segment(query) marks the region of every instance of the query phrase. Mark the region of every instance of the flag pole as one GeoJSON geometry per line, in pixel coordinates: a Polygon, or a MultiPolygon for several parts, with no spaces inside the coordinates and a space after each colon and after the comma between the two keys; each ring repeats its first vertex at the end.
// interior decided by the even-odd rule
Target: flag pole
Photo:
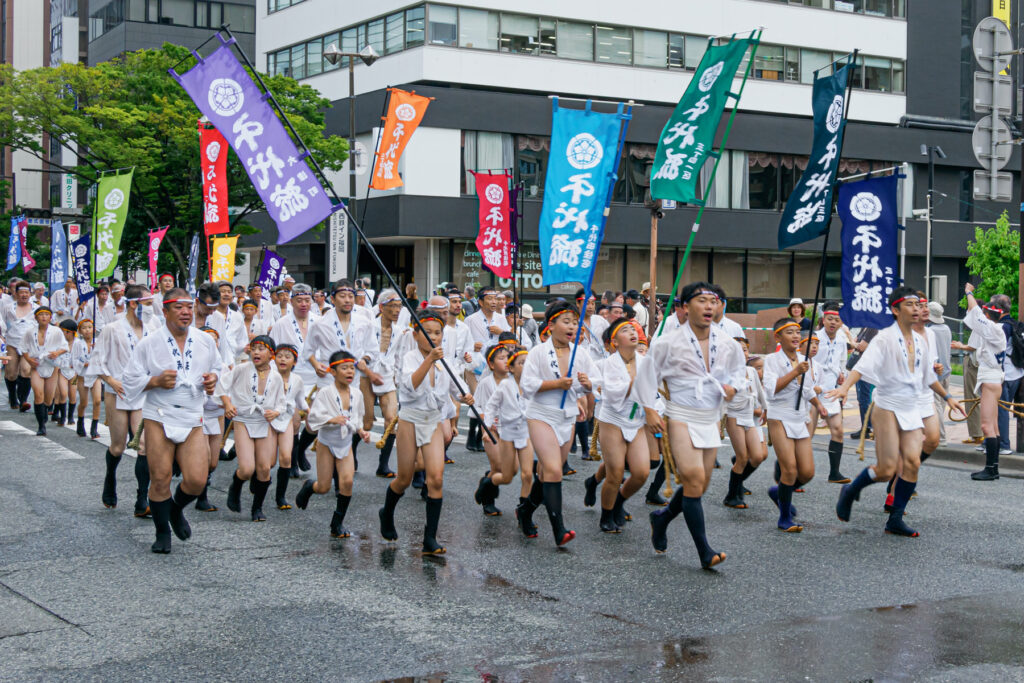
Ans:
{"type": "MultiPolygon", "coordinates": [[[[824,236],[818,277],[810,320],[810,330],[807,345],[804,354],[804,360],[809,362],[810,340],[814,333],[814,326],[826,270],[827,248],[831,225],[831,218],[838,200],[838,166],[841,160],[845,137],[846,124],[844,123],[839,142],[836,160],[837,168],[836,178],[833,184],[833,193],[828,222],[824,236]]],[[[846,97],[844,104],[843,121],[848,123],[848,115],[853,79],[849,77],[846,88],[846,97]]],[[[802,373],[796,399],[795,409],[799,409],[807,373],[802,373]]],[[[852,58],[847,62],[847,66],[855,66],[859,50],[855,49],[852,54],[852,58]]]]}
{"type": "MultiPolygon", "coordinates": [[[[626,104],[619,103],[620,130],[615,159],[616,163],[612,171],[612,182],[610,183],[601,218],[600,237],[597,242],[598,253],[603,242],[603,236],[610,210],[619,163],[623,149],[634,102],[630,99],[626,104]]],[[[591,295],[593,282],[596,272],[596,266],[595,262],[584,289],[583,307],[579,312],[577,329],[567,371],[565,377],[571,377],[575,358],[584,324],[584,315],[591,295]]],[[[568,390],[564,390],[559,407],[564,408],[568,390]]],[[[593,255],[596,261],[600,253],[593,255]]]]}
{"type": "MultiPolygon", "coordinates": [[[[412,323],[423,336],[431,349],[436,348],[418,318],[418,312],[409,301],[384,263],[346,203],[338,195],[332,183],[327,179],[319,162],[297,132],[273,94],[266,85],[262,77],[234,38],[233,34],[225,24],[219,30],[227,34],[244,63],[249,69],[285,125],[289,130],[297,143],[305,152],[305,156],[313,165],[313,169],[333,197],[336,209],[344,211],[366,250],[400,298],[403,304],[410,313],[412,323]]],[[[444,357],[438,361],[463,396],[471,392],[459,381],[444,357]]],[[[497,439],[486,424],[475,405],[470,404],[469,408],[478,420],[491,442],[496,443],[497,439]]]]}
{"type": "MultiPolygon", "coordinates": [[[[713,153],[715,160],[711,173],[705,187],[703,196],[685,248],[683,258],[678,269],[670,294],[670,301],[675,298],[697,233],[706,207],[706,200],[714,181],[721,158],[721,153],[725,146],[732,128],[740,100],[751,70],[762,33],[762,29],[756,29],[756,38],[752,32],[750,57],[747,64],[738,93],[729,93],[734,100],[724,133],[717,152],[713,153]]],[[[658,328],[657,335],[663,333],[667,312],[658,328]]]]}

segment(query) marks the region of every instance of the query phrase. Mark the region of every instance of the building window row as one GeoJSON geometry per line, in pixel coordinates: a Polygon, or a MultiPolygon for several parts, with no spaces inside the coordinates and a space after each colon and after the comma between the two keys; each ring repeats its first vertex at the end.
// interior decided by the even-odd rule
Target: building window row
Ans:
{"type": "MultiPolygon", "coordinates": [[[[661,69],[696,69],[707,47],[708,37],[647,29],[614,26],[444,5],[431,4],[413,7],[267,54],[267,72],[302,79],[336,68],[347,67],[347,60],[333,66],[322,57],[324,49],[333,43],[346,52],[355,52],[368,43],[384,56],[425,44],[495,51],[661,69]]],[[[847,54],[790,46],[763,44],[758,47],[751,73],[751,78],[811,84],[815,70],[826,67],[847,54]]],[[[882,92],[905,92],[905,68],[902,60],[873,56],[860,56],[852,80],[852,87],[882,92]]]]}
{"type": "Polygon", "coordinates": [[[854,13],[880,17],[891,17],[906,18],[906,0],[766,0],[764,1],[793,5],[829,9],[842,12],[854,13]]]}
{"type": "Polygon", "coordinates": [[[223,24],[229,24],[232,31],[239,33],[255,33],[255,7],[250,4],[239,4],[228,1],[194,0],[112,0],[89,15],[88,40],[93,41],[126,21],[201,28],[218,28],[223,24]]]}
{"type": "Polygon", "coordinates": [[[306,0],[267,0],[268,14],[282,10],[298,4],[306,0]]]}

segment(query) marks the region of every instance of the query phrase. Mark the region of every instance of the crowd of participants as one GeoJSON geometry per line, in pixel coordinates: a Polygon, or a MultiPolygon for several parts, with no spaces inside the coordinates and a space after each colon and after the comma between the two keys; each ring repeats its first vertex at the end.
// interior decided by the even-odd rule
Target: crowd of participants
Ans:
{"type": "Polygon", "coordinates": [[[725,434],[734,450],[724,505],[739,511],[748,508],[746,481],[774,450],[774,482],[767,495],[778,510],[777,529],[794,534],[804,529],[792,500],[816,475],[812,438],[820,422],[829,430],[827,482],[841,485],[835,512],[845,522],[865,486],[885,483],[886,533],[917,537],[903,518],[923,463],[940,443],[943,410],[964,411],[948,391],[951,347],[968,349],[978,365],[976,386],[987,464],[975,479],[998,479],[999,408],[1008,357],[1016,357],[1005,296],[978,303],[967,285],[969,340],[965,346],[951,341],[938,306],[910,287],[897,288],[887,302],[896,323],[882,330],[848,330],[840,319],[841,302],[825,302],[813,331],[802,301],[796,298],[772,328],[774,352],[752,356],[745,330],[727,316],[724,289],[708,282],[689,283],[667,309],[649,302],[649,287],[588,298],[553,297],[538,314],[507,291],[442,285],[421,302],[415,285],[373,292],[367,280],[343,280],[317,291],[288,277],[272,291],[208,281],[190,295],[165,273],[156,292],[132,283],[102,283],[91,300],[79,303],[72,280],[48,297],[42,285],[12,279],[0,301],[0,334],[10,408],[35,414],[40,436],[50,423],[75,428],[79,437],[99,439],[100,403],[110,437],[100,501],[110,509],[118,506],[116,471],[126,448],[136,449],[134,516],[152,518],[156,532],[152,552],[170,553],[172,533],[184,541],[193,533],[183,511],[217,512],[208,484],[217,466],[234,468],[224,506],[239,514],[247,490],[251,520],[264,523],[267,494],[274,487],[273,507],[284,510],[309,507],[315,495],[335,495],[329,534],[343,539],[360,449],[377,449],[375,471],[384,491],[360,490],[360,504],[378,504],[379,532],[387,542],[399,539],[394,510],[410,486],[425,500],[424,554],[446,553],[439,537],[445,468],[462,413],[469,412],[466,450],[485,454],[474,499],[486,517],[503,516],[497,501],[504,487],[513,500],[516,524],[527,539],[540,534],[533,514],[543,506],[557,547],[576,537],[563,512],[563,478],[575,474],[569,455],[602,462],[583,485],[584,506],[600,505],[600,531],[620,534],[632,518],[625,505],[642,490],[655,551],[667,550],[669,524],[682,513],[702,567],[712,568],[726,559],[709,541],[702,505],[725,434]],[[842,474],[844,400],[856,385],[864,433],[875,440],[877,461],[852,479],[842,474]],[[383,436],[367,446],[380,409],[383,436]]]}

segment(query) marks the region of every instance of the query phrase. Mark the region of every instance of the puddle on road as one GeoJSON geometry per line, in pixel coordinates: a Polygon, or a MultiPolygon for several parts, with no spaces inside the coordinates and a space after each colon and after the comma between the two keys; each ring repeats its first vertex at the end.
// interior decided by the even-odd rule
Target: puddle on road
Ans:
{"type": "MultiPolygon", "coordinates": [[[[1000,680],[1024,680],[1024,598],[1015,593],[886,606],[762,625],[739,633],[629,644],[598,652],[534,652],[514,667],[496,663],[454,668],[452,672],[393,679],[412,683],[469,681],[624,680],[887,680],[932,677],[977,680],[976,672],[1000,680]]],[[[487,576],[484,583],[503,586],[502,580],[487,576]]]]}

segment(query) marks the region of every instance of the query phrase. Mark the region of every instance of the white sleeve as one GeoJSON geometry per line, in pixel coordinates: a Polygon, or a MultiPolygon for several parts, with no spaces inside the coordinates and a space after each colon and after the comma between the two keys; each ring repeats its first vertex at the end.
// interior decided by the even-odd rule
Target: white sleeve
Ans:
{"type": "Polygon", "coordinates": [[[521,378],[520,384],[524,398],[529,401],[533,399],[540,389],[544,376],[542,372],[545,361],[543,352],[540,345],[528,353],[521,378]]]}
{"type": "Polygon", "coordinates": [[[764,366],[764,374],[763,385],[766,396],[768,400],[774,399],[776,394],[776,389],[779,378],[788,373],[788,370],[784,372],[781,366],[780,358],[775,352],[765,357],[764,366]]]}
{"type": "Polygon", "coordinates": [[[312,405],[309,410],[307,418],[310,430],[315,432],[327,426],[329,420],[337,415],[336,407],[332,400],[334,393],[333,391],[320,391],[314,398],[312,405]]]}

